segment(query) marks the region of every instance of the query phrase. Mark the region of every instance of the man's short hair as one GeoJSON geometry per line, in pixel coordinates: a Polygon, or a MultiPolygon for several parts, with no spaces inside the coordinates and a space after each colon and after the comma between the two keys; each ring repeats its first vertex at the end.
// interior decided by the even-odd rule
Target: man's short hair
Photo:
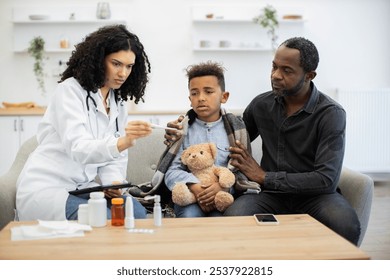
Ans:
{"type": "Polygon", "coordinates": [[[283,45],[288,48],[291,48],[299,50],[300,54],[300,63],[305,72],[315,71],[317,68],[319,61],[319,55],[318,51],[316,47],[312,42],[305,38],[301,37],[295,37],[288,39],[281,44],[281,46],[283,45]]]}

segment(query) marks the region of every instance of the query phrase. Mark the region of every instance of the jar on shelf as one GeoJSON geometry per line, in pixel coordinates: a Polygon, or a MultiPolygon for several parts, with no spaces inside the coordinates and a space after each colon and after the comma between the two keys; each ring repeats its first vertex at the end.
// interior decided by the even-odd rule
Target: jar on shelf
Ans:
{"type": "Polygon", "coordinates": [[[60,43],[60,47],[61,49],[65,49],[69,48],[69,42],[68,38],[67,38],[63,36],[62,38],[61,36],[60,43]]]}
{"type": "Polygon", "coordinates": [[[111,16],[110,6],[108,2],[99,2],[97,5],[96,17],[99,19],[109,19],[111,16]]]}

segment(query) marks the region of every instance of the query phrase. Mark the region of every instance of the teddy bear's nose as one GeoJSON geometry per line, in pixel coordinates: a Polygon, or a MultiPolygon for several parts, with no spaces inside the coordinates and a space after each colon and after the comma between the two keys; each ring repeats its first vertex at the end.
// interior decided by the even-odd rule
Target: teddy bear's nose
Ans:
{"type": "Polygon", "coordinates": [[[196,155],[192,155],[192,158],[196,158],[196,155]]]}

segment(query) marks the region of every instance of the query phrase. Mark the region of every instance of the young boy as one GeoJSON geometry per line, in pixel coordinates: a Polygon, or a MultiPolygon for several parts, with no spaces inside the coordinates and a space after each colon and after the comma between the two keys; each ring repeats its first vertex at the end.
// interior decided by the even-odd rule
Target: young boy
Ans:
{"type": "MultiPolygon", "coordinates": [[[[225,91],[224,69],[220,64],[210,61],[187,67],[189,98],[192,109],[188,112],[182,123],[183,127],[183,136],[178,141],[171,145],[163,156],[157,172],[165,173],[165,183],[169,190],[172,190],[176,182],[185,182],[192,193],[197,197],[198,202],[184,207],[174,204],[174,210],[176,217],[187,217],[220,216],[223,214],[216,210],[213,201],[216,193],[222,189],[218,182],[207,186],[201,185],[196,177],[189,172],[181,162],[180,157],[184,149],[194,144],[212,142],[216,144],[218,150],[217,157],[215,164],[218,166],[228,166],[230,152],[229,147],[234,145],[234,140],[239,140],[250,148],[249,138],[246,131],[245,126],[241,118],[237,117],[221,108],[221,105],[226,103],[229,97],[229,92],[225,91]]],[[[240,182],[247,182],[241,173],[242,176],[240,182]]],[[[253,188],[259,190],[257,183],[253,188]]]]}

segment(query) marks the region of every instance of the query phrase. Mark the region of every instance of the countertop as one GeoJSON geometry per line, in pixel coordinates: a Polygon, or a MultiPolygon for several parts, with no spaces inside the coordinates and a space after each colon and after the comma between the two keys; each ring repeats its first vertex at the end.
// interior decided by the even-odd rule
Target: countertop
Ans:
{"type": "MultiPolygon", "coordinates": [[[[36,107],[32,108],[0,108],[0,116],[19,116],[21,115],[26,116],[30,116],[43,115],[46,109],[46,107],[36,107]]],[[[178,115],[183,114],[186,112],[180,111],[129,111],[129,115],[178,115]]]]}
{"type": "Polygon", "coordinates": [[[34,107],[32,108],[0,108],[0,116],[6,116],[25,115],[25,116],[32,115],[30,116],[37,115],[43,115],[45,111],[46,108],[44,107],[34,107]]]}
{"type": "MultiPolygon", "coordinates": [[[[42,107],[38,106],[37,107],[29,108],[0,108],[0,116],[36,116],[43,115],[46,109],[46,107],[42,107]]],[[[186,111],[129,111],[129,115],[174,115],[178,116],[186,113],[186,111]]],[[[242,110],[228,110],[231,112],[237,115],[241,115],[242,114],[242,110]]]]}

